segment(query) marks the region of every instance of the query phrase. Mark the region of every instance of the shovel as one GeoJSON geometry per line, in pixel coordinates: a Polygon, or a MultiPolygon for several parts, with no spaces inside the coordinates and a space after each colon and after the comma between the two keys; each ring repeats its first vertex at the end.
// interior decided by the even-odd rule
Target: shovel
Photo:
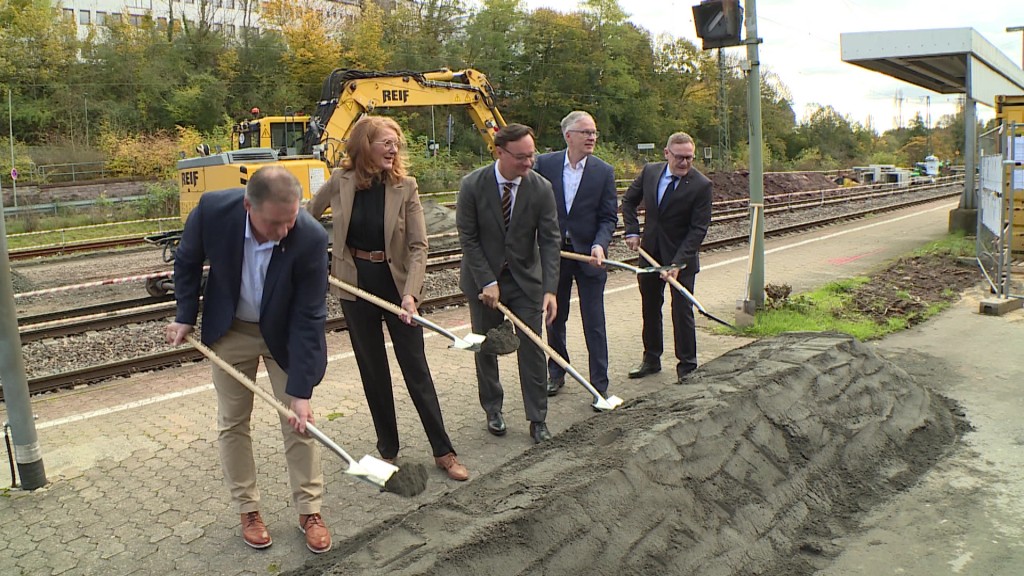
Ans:
{"type": "MultiPolygon", "coordinates": [[[[707,312],[687,288],[681,284],[675,277],[669,277],[668,281],[672,287],[678,291],[690,301],[692,305],[696,307],[701,314],[706,317],[735,331],[737,328],[731,324],[714,316],[707,312]]],[[[654,258],[641,248],[639,250],[640,255],[655,266],[660,266],[654,258]]]]}
{"type": "MultiPolygon", "coordinates": [[[[602,262],[607,265],[624,269],[636,274],[653,273],[658,273],[670,270],[678,269],[679,265],[654,266],[643,268],[632,265],[624,262],[606,259],[602,262]]],[[[560,253],[562,258],[584,262],[589,262],[592,258],[588,255],[563,251],[560,253]]]]}
{"type": "Polygon", "coordinates": [[[502,303],[498,302],[496,307],[515,324],[516,328],[524,333],[561,367],[588,390],[594,397],[593,407],[602,411],[611,411],[623,403],[622,399],[616,396],[604,397],[574,368],[521,320],[517,317],[502,303]]]}
{"type": "MultiPolygon", "coordinates": [[[[407,497],[417,496],[426,489],[427,472],[421,464],[400,468],[377,458],[367,455],[357,462],[343,449],[320,431],[312,423],[306,422],[306,431],[325,446],[347,462],[347,467],[344,472],[377,487],[381,490],[407,497]]],[[[267,401],[282,415],[289,419],[294,418],[295,414],[272,395],[261,388],[253,381],[202,343],[190,333],[185,339],[205,356],[231,375],[240,383],[261,398],[267,401]]]]}
{"type": "MultiPolygon", "coordinates": [[[[452,340],[451,348],[473,352],[479,352],[486,336],[473,333],[467,334],[465,338],[459,337],[453,333],[419,315],[412,315],[413,319],[418,323],[452,340]]],[[[401,315],[406,312],[400,307],[375,295],[337,279],[329,276],[329,283],[347,292],[372,303],[384,309],[397,315],[401,315]]]]}

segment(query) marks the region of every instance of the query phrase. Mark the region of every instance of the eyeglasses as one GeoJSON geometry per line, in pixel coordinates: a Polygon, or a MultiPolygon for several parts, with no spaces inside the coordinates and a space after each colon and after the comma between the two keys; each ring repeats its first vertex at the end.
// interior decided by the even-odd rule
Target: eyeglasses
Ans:
{"type": "Polygon", "coordinates": [[[389,140],[376,141],[373,143],[383,145],[385,149],[391,150],[392,149],[396,151],[401,149],[402,145],[400,141],[388,139],[389,140]]]}
{"type": "Polygon", "coordinates": [[[693,155],[684,155],[676,154],[670,151],[668,152],[676,162],[691,162],[695,159],[693,155]]]}
{"type": "Polygon", "coordinates": [[[571,129],[566,132],[573,132],[581,134],[587,137],[599,138],[601,133],[597,130],[581,130],[571,129]]]}
{"type": "Polygon", "coordinates": [[[525,154],[514,154],[509,151],[503,146],[498,147],[517,161],[522,162],[528,161],[532,163],[535,159],[537,153],[525,154]]]}

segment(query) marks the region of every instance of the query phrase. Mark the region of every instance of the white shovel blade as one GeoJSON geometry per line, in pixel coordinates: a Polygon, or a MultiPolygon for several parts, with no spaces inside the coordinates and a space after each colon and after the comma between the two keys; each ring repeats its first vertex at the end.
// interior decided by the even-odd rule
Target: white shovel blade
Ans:
{"type": "Polygon", "coordinates": [[[473,333],[469,333],[463,338],[456,337],[451,346],[460,349],[465,349],[475,351],[479,351],[481,345],[485,340],[487,336],[473,333]]]}
{"type": "Polygon", "coordinates": [[[612,411],[623,403],[622,399],[613,395],[606,398],[602,398],[595,401],[593,405],[596,408],[603,411],[612,411]]]}
{"type": "Polygon", "coordinates": [[[398,467],[382,460],[365,454],[357,463],[351,464],[344,473],[359,477],[383,488],[388,480],[394,473],[398,471],[398,467]]]}

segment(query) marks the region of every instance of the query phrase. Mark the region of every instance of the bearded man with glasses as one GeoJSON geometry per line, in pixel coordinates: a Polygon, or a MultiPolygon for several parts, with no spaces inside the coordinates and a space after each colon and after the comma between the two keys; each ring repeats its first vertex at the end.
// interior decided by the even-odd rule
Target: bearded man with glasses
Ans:
{"type": "MultiPolygon", "coordinates": [[[[621,206],[626,235],[625,242],[633,251],[641,247],[662,265],[678,265],[678,269],[652,274],[637,274],[641,298],[643,323],[642,334],[644,351],[641,363],[628,373],[630,378],[640,378],[660,371],[663,348],[662,311],[665,284],[669,276],[674,277],[693,294],[695,277],[699,269],[699,250],[711,221],[712,205],[712,182],[692,166],[696,147],[692,137],[679,131],[668,138],[664,152],[665,162],[648,163],[627,189],[621,206]],[[640,203],[646,208],[642,237],[637,212],[640,203]]],[[[697,368],[697,355],[695,322],[692,303],[676,290],[672,290],[671,313],[673,326],[677,384],[682,384],[690,373],[697,368]]]]}

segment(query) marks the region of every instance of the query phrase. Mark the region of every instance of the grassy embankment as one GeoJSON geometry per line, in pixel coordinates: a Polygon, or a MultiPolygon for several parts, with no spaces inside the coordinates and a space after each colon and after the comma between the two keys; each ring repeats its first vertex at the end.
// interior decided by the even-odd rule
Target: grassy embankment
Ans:
{"type": "Polygon", "coordinates": [[[951,235],[944,239],[930,244],[898,260],[869,276],[861,276],[832,282],[808,293],[791,295],[789,285],[766,285],[765,309],[757,312],[754,325],[740,331],[746,336],[766,337],[794,331],[835,331],[849,334],[863,340],[879,338],[921,322],[939,313],[957,300],[962,290],[978,282],[982,278],[977,268],[960,263],[959,258],[974,256],[974,239],[960,235],[951,235]]]}

